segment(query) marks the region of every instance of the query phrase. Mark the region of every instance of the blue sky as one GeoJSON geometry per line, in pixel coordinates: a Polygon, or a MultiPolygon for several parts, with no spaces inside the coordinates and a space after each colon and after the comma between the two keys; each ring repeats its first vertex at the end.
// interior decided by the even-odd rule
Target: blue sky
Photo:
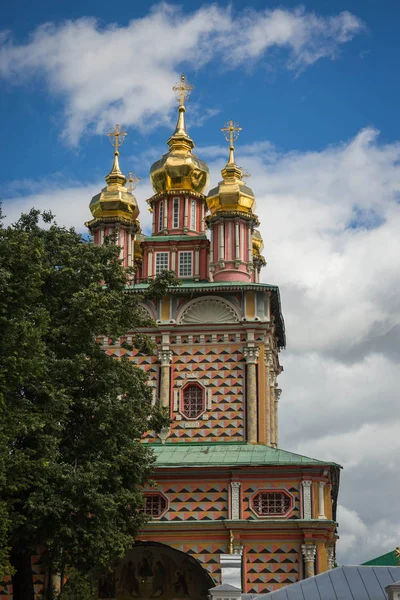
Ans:
{"type": "Polygon", "coordinates": [[[142,178],[136,192],[145,231],[150,221],[145,201],[152,193],[147,174],[153,161],[160,157],[174,125],[177,106],[171,89],[183,70],[195,89],[188,104],[187,123],[200,157],[209,163],[212,186],[219,180],[219,172],[227,158],[227,147],[219,128],[231,117],[243,127],[236,150],[237,162],[250,172],[268,263],[261,278],[280,287],[289,347],[280,357],[285,370],[281,376],[280,445],[286,449],[343,464],[339,517],[338,562],[356,564],[393,549],[400,540],[400,520],[395,501],[400,495],[397,458],[400,454],[398,383],[400,364],[400,197],[399,38],[400,4],[390,0],[326,0],[276,3],[253,0],[228,4],[119,2],[74,2],[13,0],[0,6],[0,132],[3,145],[1,168],[3,209],[10,221],[33,206],[53,210],[59,222],[83,231],[90,199],[102,187],[112,162],[112,150],[105,134],[117,121],[129,132],[119,160],[125,172],[132,170],[142,178]]]}
{"type": "MultiPolygon", "coordinates": [[[[198,72],[192,64],[186,65],[184,55],[172,65],[177,72],[184,69],[196,89],[193,99],[202,108],[220,111],[200,128],[195,128],[189,112],[188,122],[198,145],[220,144],[219,128],[226,119],[234,118],[243,125],[243,144],[267,137],[275,145],[284,150],[316,149],[348,139],[363,127],[372,125],[380,130],[382,139],[389,141],[399,138],[398,99],[400,95],[400,81],[396,73],[399,58],[398,25],[400,6],[397,2],[377,2],[373,0],[334,2],[320,0],[302,3],[307,13],[313,11],[323,17],[336,15],[343,11],[350,11],[366,26],[351,41],[338,45],[335,51],[336,59],[324,58],[304,70],[289,70],[283,66],[288,57],[286,49],[274,48],[255,61],[247,60],[240,68],[230,69],[223,65],[219,54],[198,72]]],[[[65,102],[63,94],[50,93],[40,69],[32,78],[19,74],[16,83],[8,79],[1,87],[0,106],[3,116],[0,132],[7,147],[3,161],[6,179],[47,177],[62,172],[64,177],[91,180],[104,172],[109,149],[106,139],[88,135],[79,140],[78,147],[73,149],[60,142],[65,102]]],[[[3,29],[8,30],[16,45],[27,43],[34,30],[45,22],[61,23],[67,19],[75,20],[87,15],[98,19],[100,29],[114,23],[124,28],[129,21],[148,15],[152,3],[123,1],[117,4],[102,2],[34,2],[20,1],[3,3],[0,16],[3,29]]],[[[134,153],[136,146],[162,144],[170,131],[167,127],[160,127],[145,136],[130,125],[127,143],[134,153]]],[[[250,8],[258,11],[277,8],[278,3],[254,2],[232,2],[232,14],[237,17],[250,8]]],[[[182,2],[183,12],[195,11],[202,5],[192,2],[182,2]]],[[[290,11],[299,6],[298,2],[286,1],[282,7],[290,11]]],[[[126,78],[135,78],[135,68],[126,71],[126,78]]],[[[148,39],[149,44],[158,43],[148,39]]]]}

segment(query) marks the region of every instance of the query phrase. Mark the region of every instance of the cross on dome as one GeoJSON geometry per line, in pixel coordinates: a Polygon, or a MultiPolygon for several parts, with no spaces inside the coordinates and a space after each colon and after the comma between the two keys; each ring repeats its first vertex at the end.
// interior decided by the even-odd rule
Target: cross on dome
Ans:
{"type": "Polygon", "coordinates": [[[109,138],[111,143],[114,148],[114,152],[115,154],[119,154],[119,148],[123,143],[128,132],[120,131],[120,127],[117,123],[114,131],[110,131],[107,135],[109,138]]]}
{"type": "Polygon", "coordinates": [[[230,144],[229,151],[230,149],[228,163],[235,163],[234,156],[234,142],[238,139],[239,133],[242,129],[239,124],[233,121],[234,120],[229,120],[224,126],[221,130],[223,133],[226,140],[229,141],[229,146],[230,144]]]}
{"type": "Polygon", "coordinates": [[[185,76],[186,75],[182,74],[180,83],[175,84],[172,88],[176,95],[177,100],[180,106],[184,106],[185,102],[189,99],[191,91],[195,88],[191,85],[185,80],[185,76]]]}
{"type": "Polygon", "coordinates": [[[136,185],[141,179],[141,178],[135,175],[134,176],[132,170],[130,173],[129,171],[129,176],[128,180],[129,186],[129,192],[132,193],[135,188],[136,190],[136,185]]]}

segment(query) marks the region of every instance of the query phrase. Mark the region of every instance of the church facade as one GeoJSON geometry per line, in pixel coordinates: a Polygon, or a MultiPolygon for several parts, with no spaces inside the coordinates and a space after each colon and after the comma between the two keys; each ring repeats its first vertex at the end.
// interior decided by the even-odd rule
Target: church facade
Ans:
{"type": "MultiPolygon", "coordinates": [[[[154,195],[146,201],[152,214],[152,234],[144,235],[140,227],[138,202],[133,194],[134,177],[126,178],[119,167],[119,148],[126,134],[117,127],[109,135],[114,146],[114,162],[103,190],[89,203],[93,218],[86,224],[97,245],[114,234],[125,266],[135,268],[135,275],[127,291],[134,294],[146,289],[148,279],[167,269],[175,272],[181,283],[158,302],[149,302],[142,308],[154,320],[154,327],[145,332],[156,342],[157,352],[150,356],[129,351],[105,338],[101,340],[106,353],[117,358],[128,353],[131,360],[147,372],[154,399],[169,411],[171,425],[157,434],[149,430],[142,439],[156,454],[155,484],[144,491],[146,513],[151,517],[126,557],[117,564],[114,572],[100,580],[99,598],[119,599],[148,598],[206,600],[210,588],[228,583],[248,594],[265,594],[334,567],[336,538],[336,510],[340,466],[279,449],[278,437],[278,408],[281,392],[278,384],[280,351],[285,345],[285,333],[278,286],[261,282],[261,270],[266,265],[253,192],[236,162],[234,144],[241,128],[231,120],[222,128],[229,144],[228,159],[218,184],[209,185],[209,167],[193,153],[194,144],[185,127],[185,103],[192,88],[182,79],[174,88],[179,100],[177,127],[167,142],[169,150],[149,169],[154,195]]],[[[36,599],[42,598],[45,578],[38,556],[33,565],[36,599]]],[[[13,597],[9,581],[0,588],[0,599],[9,600],[13,597]]]]}
{"type": "MultiPolygon", "coordinates": [[[[244,593],[262,594],[330,569],[334,564],[336,536],[336,507],[339,479],[339,466],[288,452],[278,448],[278,406],[281,392],[277,382],[281,368],[278,356],[286,341],[278,287],[261,282],[260,271],[266,265],[253,193],[235,159],[234,143],[241,128],[231,121],[222,129],[229,143],[228,162],[221,172],[222,180],[209,191],[209,167],[193,153],[194,144],[185,127],[185,104],[191,88],[183,78],[175,87],[179,102],[177,127],[168,141],[168,151],[149,169],[154,195],[146,201],[152,214],[152,235],[144,235],[140,229],[138,204],[118,164],[119,146],[125,134],[117,128],[110,134],[115,145],[114,167],[106,178],[107,187],[91,201],[92,220],[87,224],[96,244],[102,244],[106,236],[116,235],[124,265],[137,268],[129,292],[143,291],[147,280],[164,270],[173,270],[182,282],[160,302],[150,302],[143,307],[157,325],[147,332],[157,344],[157,353],[149,357],[133,352],[130,359],[147,372],[155,401],[168,408],[172,424],[157,434],[147,431],[142,442],[151,445],[156,455],[155,486],[145,491],[146,511],[152,518],[142,531],[136,547],[119,566],[116,575],[116,598],[151,596],[205,598],[209,587],[227,583],[241,588],[244,593]],[[132,583],[124,584],[129,565],[132,583]],[[147,576],[140,571],[146,564],[147,576]]],[[[117,358],[128,352],[103,340],[105,351],[117,358]]]]}

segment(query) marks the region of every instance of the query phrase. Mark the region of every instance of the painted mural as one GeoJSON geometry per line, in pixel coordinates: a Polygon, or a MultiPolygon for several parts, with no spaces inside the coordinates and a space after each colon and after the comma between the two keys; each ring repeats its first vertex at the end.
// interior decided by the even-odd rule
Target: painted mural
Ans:
{"type": "Polygon", "coordinates": [[[116,565],[113,571],[99,578],[98,599],[131,600],[135,598],[154,598],[188,600],[206,600],[209,587],[213,585],[212,581],[197,561],[192,557],[166,546],[145,544],[136,546],[121,560],[116,565]]]}

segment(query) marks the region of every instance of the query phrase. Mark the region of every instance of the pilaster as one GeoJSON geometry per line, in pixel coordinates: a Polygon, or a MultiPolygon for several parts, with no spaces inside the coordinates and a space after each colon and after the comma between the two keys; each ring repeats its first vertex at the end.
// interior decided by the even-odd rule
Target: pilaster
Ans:
{"type": "Polygon", "coordinates": [[[327,556],[328,568],[329,570],[334,568],[335,564],[335,545],[334,543],[330,543],[328,544],[327,545],[327,556]]]}
{"type": "Polygon", "coordinates": [[[160,367],[161,372],[160,379],[160,402],[161,406],[165,407],[169,407],[170,383],[170,367],[172,360],[172,352],[168,349],[163,349],[158,352],[158,357],[161,364],[160,367]]]}
{"type": "Polygon", "coordinates": [[[327,518],[325,514],[325,495],[324,490],[326,483],[322,481],[321,480],[318,484],[318,519],[325,519],[327,518]]]}
{"type": "Polygon", "coordinates": [[[230,487],[231,485],[231,514],[230,518],[233,520],[240,520],[240,494],[241,482],[231,482],[230,487]]]}
{"type": "Polygon", "coordinates": [[[303,515],[303,519],[312,519],[312,480],[302,480],[302,491],[303,515]]]}
{"type": "Polygon", "coordinates": [[[246,397],[247,411],[247,438],[249,443],[257,444],[257,391],[256,368],[259,355],[259,348],[254,346],[248,346],[244,348],[244,354],[247,365],[247,393],[246,397]]]}
{"type": "Polygon", "coordinates": [[[315,574],[315,566],[316,546],[313,544],[303,544],[301,546],[305,564],[305,578],[313,577],[315,574]]]}

